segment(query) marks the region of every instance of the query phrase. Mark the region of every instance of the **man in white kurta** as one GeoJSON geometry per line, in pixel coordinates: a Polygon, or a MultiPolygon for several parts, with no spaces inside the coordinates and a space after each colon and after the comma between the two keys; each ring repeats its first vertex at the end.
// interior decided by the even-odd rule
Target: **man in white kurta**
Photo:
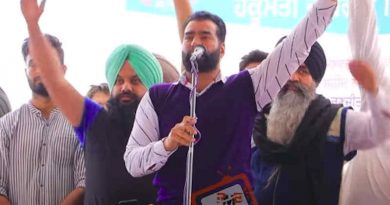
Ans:
{"type": "MultiPolygon", "coordinates": [[[[390,140],[387,141],[372,149],[359,151],[356,157],[344,166],[344,171],[342,183],[342,188],[340,194],[340,205],[390,205],[390,140]]],[[[350,0],[350,11],[349,36],[353,58],[363,60],[369,63],[375,70],[377,74],[379,84],[385,92],[390,90],[389,81],[384,74],[385,66],[380,57],[380,51],[378,39],[375,10],[375,0],[350,0]]],[[[367,110],[367,96],[362,89],[362,110],[367,110]]]]}

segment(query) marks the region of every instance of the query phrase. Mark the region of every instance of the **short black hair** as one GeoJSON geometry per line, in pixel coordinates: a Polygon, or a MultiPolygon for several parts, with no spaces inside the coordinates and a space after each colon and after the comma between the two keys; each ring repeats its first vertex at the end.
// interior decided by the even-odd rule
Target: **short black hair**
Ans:
{"type": "MultiPolygon", "coordinates": [[[[62,44],[58,38],[54,36],[49,34],[45,34],[44,36],[48,39],[52,47],[54,47],[56,50],[60,59],[60,61],[63,65],[64,63],[64,50],[63,52],[62,44]]],[[[25,38],[22,45],[22,52],[24,61],[26,61],[27,56],[29,53],[29,38],[25,38]]]]}
{"type": "Polygon", "coordinates": [[[209,12],[205,11],[198,11],[194,13],[189,17],[188,17],[184,23],[182,30],[184,31],[189,22],[194,21],[210,20],[211,21],[217,26],[217,30],[216,33],[218,38],[221,42],[225,42],[226,32],[226,26],[223,20],[218,16],[209,12]]]}
{"type": "Polygon", "coordinates": [[[89,91],[87,92],[87,96],[88,98],[92,98],[97,92],[102,92],[106,94],[110,95],[110,93],[109,88],[107,83],[102,83],[98,85],[91,85],[89,91]]]}
{"type": "Polygon", "coordinates": [[[268,54],[268,53],[265,52],[257,49],[251,51],[247,54],[242,57],[240,62],[239,65],[239,70],[241,71],[245,69],[250,63],[260,63],[267,58],[268,54]]]}

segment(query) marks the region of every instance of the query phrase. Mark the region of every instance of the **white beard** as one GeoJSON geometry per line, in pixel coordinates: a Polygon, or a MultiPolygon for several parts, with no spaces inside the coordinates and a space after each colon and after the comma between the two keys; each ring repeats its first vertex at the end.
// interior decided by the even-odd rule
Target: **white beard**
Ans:
{"type": "Polygon", "coordinates": [[[316,86],[314,83],[310,88],[306,89],[301,85],[299,85],[299,91],[286,91],[282,89],[273,103],[267,120],[267,133],[268,139],[276,143],[284,145],[289,144],[292,140],[294,135],[297,128],[300,124],[305,113],[311,102],[316,96],[315,91],[316,86]]]}

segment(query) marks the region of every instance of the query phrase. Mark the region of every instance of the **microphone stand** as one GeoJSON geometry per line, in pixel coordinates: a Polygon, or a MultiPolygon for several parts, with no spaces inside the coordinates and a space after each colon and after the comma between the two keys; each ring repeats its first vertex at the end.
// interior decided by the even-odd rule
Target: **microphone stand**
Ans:
{"type": "MultiPolygon", "coordinates": [[[[192,184],[193,168],[193,162],[194,146],[194,142],[191,142],[188,151],[187,156],[186,177],[183,205],[191,205],[192,184]]],[[[198,81],[198,64],[195,58],[194,60],[190,60],[192,65],[191,72],[191,78],[192,88],[190,92],[190,116],[192,117],[196,117],[195,109],[196,107],[196,89],[198,81]]]]}

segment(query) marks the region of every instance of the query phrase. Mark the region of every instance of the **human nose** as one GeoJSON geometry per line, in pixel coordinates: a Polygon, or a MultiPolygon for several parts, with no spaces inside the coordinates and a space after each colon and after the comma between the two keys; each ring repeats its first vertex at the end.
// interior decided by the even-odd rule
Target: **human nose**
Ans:
{"type": "Polygon", "coordinates": [[[122,85],[121,89],[122,93],[124,91],[133,91],[133,85],[129,82],[131,81],[125,81],[122,85]]]}
{"type": "Polygon", "coordinates": [[[290,80],[293,81],[299,81],[300,79],[299,75],[297,73],[293,73],[290,77],[290,80]]]}
{"type": "Polygon", "coordinates": [[[191,47],[194,48],[195,46],[202,45],[202,43],[199,37],[195,35],[192,40],[191,43],[191,47]]]}

